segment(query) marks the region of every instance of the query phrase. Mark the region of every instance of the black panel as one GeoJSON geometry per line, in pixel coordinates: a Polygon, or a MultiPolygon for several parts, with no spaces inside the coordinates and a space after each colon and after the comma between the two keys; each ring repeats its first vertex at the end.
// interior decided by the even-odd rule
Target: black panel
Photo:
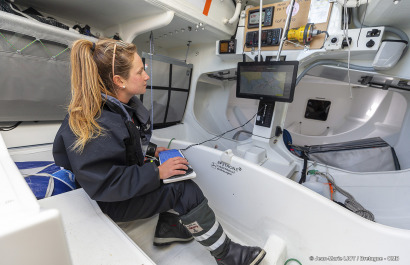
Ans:
{"type": "Polygon", "coordinates": [[[323,100],[309,99],[306,108],[305,114],[305,118],[310,119],[325,121],[327,120],[328,115],[330,108],[331,102],[329,101],[323,100]]]}

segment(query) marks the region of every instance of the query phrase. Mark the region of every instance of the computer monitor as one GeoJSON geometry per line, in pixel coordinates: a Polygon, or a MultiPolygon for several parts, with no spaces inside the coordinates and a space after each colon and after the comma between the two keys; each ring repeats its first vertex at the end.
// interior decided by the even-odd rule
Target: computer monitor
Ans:
{"type": "Polygon", "coordinates": [[[267,62],[238,62],[236,97],[243,98],[258,99],[266,101],[292,102],[293,100],[299,62],[297,61],[271,61],[267,62]]]}

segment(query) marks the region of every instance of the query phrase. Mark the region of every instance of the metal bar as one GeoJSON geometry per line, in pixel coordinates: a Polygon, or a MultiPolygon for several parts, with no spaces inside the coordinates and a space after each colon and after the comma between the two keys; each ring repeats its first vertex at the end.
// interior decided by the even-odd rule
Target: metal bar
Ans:
{"type": "Polygon", "coordinates": [[[262,10],[263,0],[260,0],[259,18],[259,22],[258,39],[258,61],[261,62],[261,40],[262,24],[262,10]]]}
{"type": "Polygon", "coordinates": [[[191,64],[187,64],[185,61],[176,59],[169,57],[157,54],[152,54],[144,52],[142,52],[142,58],[150,58],[151,55],[152,57],[152,59],[158,61],[171,64],[189,68],[193,68],[193,65],[191,64]]]}
{"type": "Polygon", "coordinates": [[[293,11],[295,0],[291,0],[290,7],[291,5],[290,11],[287,16],[286,22],[283,31],[281,39],[280,44],[277,55],[276,61],[278,61],[280,60],[280,56],[283,46],[283,44],[285,40],[288,30],[293,11]]]}

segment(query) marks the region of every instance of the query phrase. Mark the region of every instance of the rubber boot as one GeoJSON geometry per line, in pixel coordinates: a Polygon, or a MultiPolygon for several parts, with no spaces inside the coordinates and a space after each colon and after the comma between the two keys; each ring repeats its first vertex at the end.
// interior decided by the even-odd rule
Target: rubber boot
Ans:
{"type": "Polygon", "coordinates": [[[159,214],[158,222],[155,231],[153,246],[163,246],[178,242],[187,242],[192,241],[193,237],[188,231],[181,223],[178,215],[167,212],[159,214]]]}
{"type": "Polygon", "coordinates": [[[234,265],[238,264],[255,265],[260,263],[266,254],[264,250],[258,247],[249,247],[240,245],[231,241],[230,240],[228,252],[224,257],[220,258],[216,258],[217,264],[220,265],[234,265]]]}
{"type": "Polygon", "coordinates": [[[266,253],[265,251],[258,247],[253,247],[243,246],[233,242],[229,238],[225,233],[222,227],[216,219],[213,211],[208,205],[206,198],[202,203],[185,215],[180,216],[181,221],[198,242],[204,246],[210,251],[211,255],[215,257],[217,264],[224,265],[255,265],[260,263],[264,257],[266,253]]]}

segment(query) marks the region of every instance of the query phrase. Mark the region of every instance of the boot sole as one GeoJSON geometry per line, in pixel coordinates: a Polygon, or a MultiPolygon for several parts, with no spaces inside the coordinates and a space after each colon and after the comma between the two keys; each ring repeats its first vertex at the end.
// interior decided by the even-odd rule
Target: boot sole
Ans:
{"type": "Polygon", "coordinates": [[[183,238],[154,238],[153,246],[164,246],[169,245],[173,243],[186,243],[191,241],[195,238],[191,237],[193,238],[181,239],[183,238]]]}
{"type": "Polygon", "coordinates": [[[258,256],[252,261],[253,262],[249,264],[251,265],[256,265],[260,263],[262,261],[266,254],[266,252],[262,249],[258,256]]]}

